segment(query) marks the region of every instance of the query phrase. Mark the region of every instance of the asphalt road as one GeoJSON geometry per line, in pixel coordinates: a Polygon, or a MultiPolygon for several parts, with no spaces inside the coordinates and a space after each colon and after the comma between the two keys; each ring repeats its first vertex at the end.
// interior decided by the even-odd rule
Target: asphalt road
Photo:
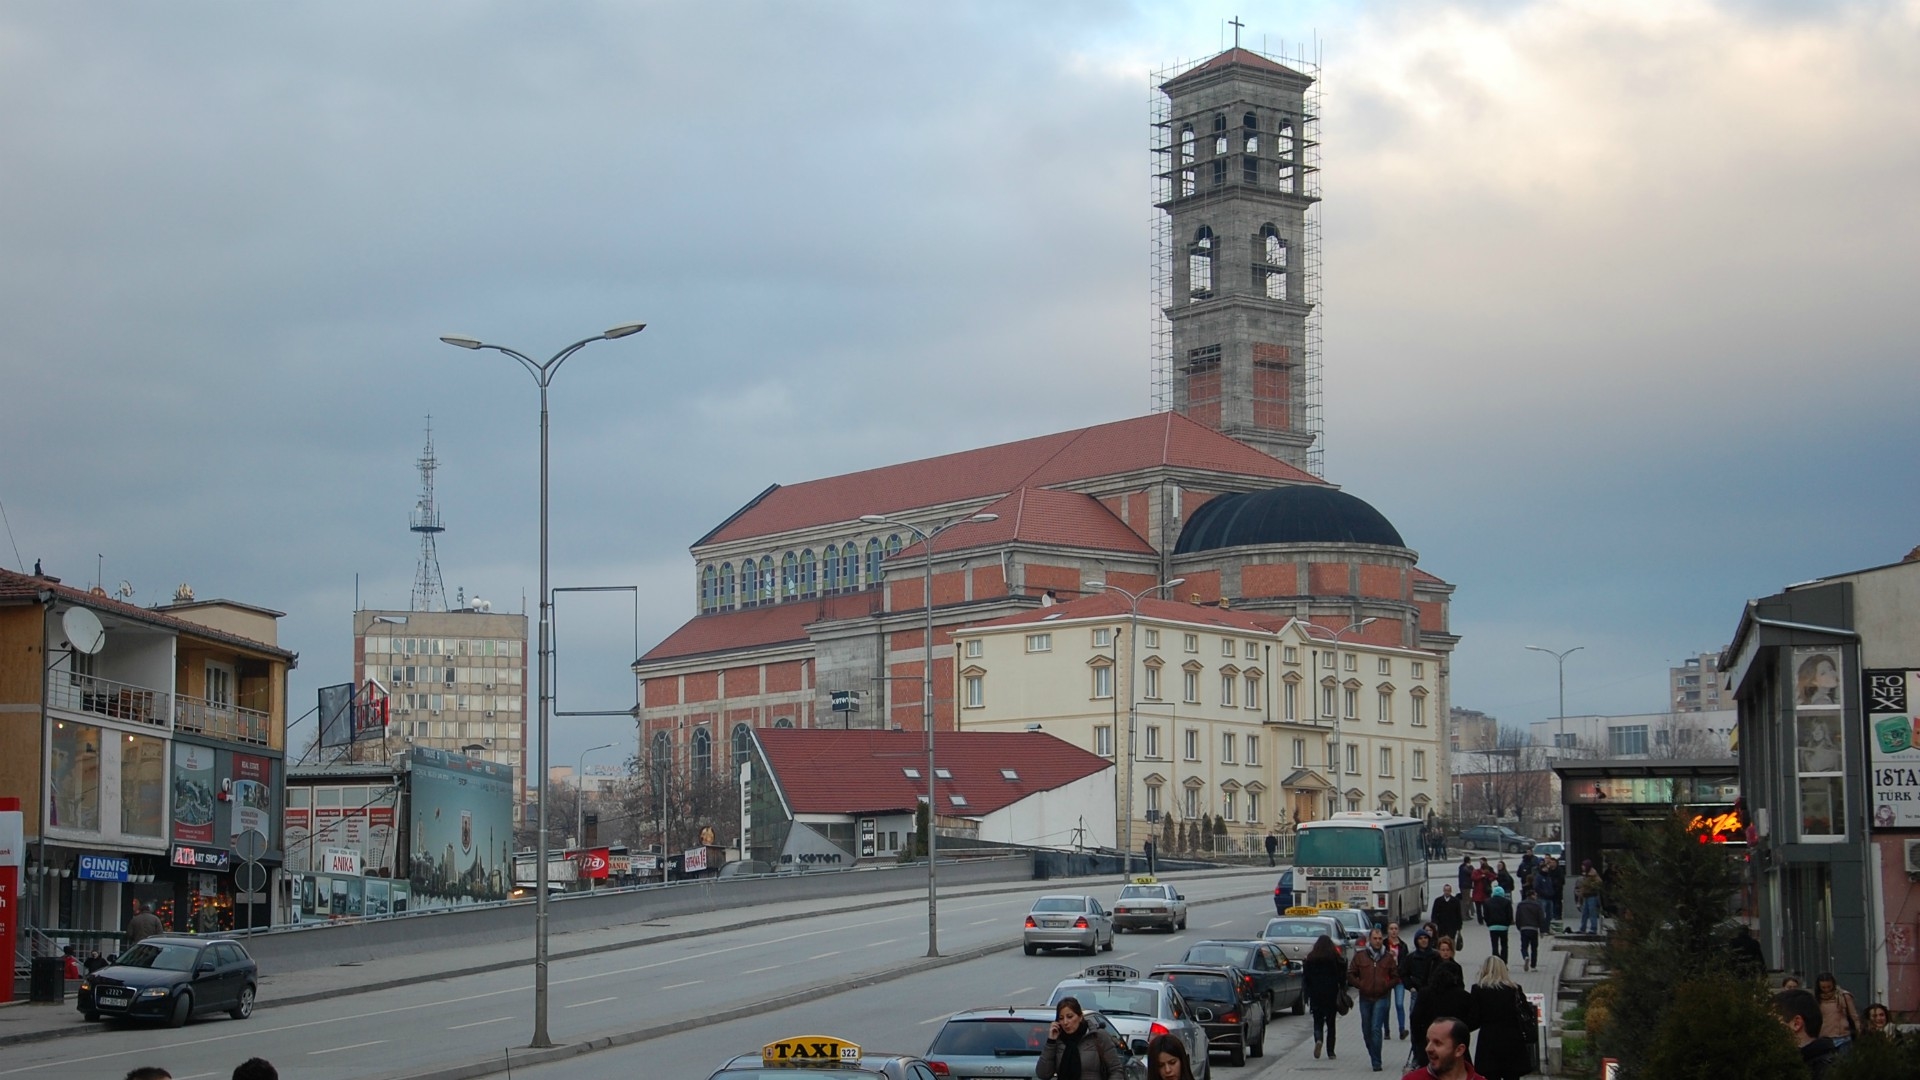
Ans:
{"type": "MultiPolygon", "coordinates": [[[[556,1043],[575,1043],[657,1025],[690,1029],[629,1048],[599,1051],[549,1068],[566,1075],[706,1076],[720,1057],[817,1023],[879,1046],[893,1046],[908,1031],[906,1050],[923,1051],[934,1030],[930,1019],[977,1003],[1042,1000],[1055,982],[1093,961],[1081,956],[1025,957],[1017,947],[1020,922],[1035,895],[1086,890],[1110,902],[1116,880],[1046,882],[1013,894],[942,897],[940,946],[947,955],[1004,945],[1005,951],[840,994],[821,990],[810,1002],[769,1017],[698,1028],[703,1019],[725,1010],[913,967],[925,961],[926,917],[922,906],[889,907],[867,912],[789,919],[778,904],[759,908],[769,921],[753,928],[558,961],[550,968],[550,1034],[556,1043]]],[[[200,1020],[184,1029],[109,1026],[80,1037],[8,1047],[0,1053],[0,1077],[120,1077],[137,1065],[162,1065],[178,1080],[225,1077],[240,1060],[257,1055],[271,1059],[286,1078],[333,1080],[406,1076],[498,1055],[503,1069],[531,1035],[532,972],[517,968],[260,1011],[248,1021],[200,1020]]],[[[1194,901],[1258,891],[1254,898],[1195,907],[1184,934],[1122,934],[1115,954],[1148,963],[1177,958],[1187,941],[1225,933],[1255,935],[1271,912],[1271,877],[1259,873],[1194,880],[1181,886],[1194,901]]]]}

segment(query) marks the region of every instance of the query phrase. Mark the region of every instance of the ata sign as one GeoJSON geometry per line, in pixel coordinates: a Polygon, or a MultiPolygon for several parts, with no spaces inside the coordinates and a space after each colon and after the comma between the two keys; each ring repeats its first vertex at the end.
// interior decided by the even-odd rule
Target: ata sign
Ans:
{"type": "Polygon", "coordinates": [[[172,866],[215,872],[226,872],[230,867],[230,853],[225,849],[179,844],[174,844],[170,850],[169,862],[172,866]]]}

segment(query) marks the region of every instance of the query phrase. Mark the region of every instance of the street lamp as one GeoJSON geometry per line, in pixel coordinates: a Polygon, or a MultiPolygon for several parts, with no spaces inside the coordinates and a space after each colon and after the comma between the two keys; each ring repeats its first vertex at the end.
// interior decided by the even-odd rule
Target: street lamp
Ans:
{"type": "Polygon", "coordinates": [[[612,748],[614,744],[602,744],[582,751],[579,757],[574,777],[576,790],[576,844],[584,849],[586,841],[584,834],[584,759],[586,755],[601,749],[612,748]]]}
{"type": "MultiPolygon", "coordinates": [[[[1342,738],[1342,718],[1344,711],[1344,691],[1336,694],[1334,714],[1333,758],[1336,783],[1343,783],[1344,769],[1342,738]]],[[[1369,617],[1351,623],[1338,631],[1329,631],[1333,644],[1333,666],[1335,673],[1336,690],[1340,690],[1339,677],[1341,672],[1340,657],[1340,645],[1345,635],[1378,621],[1378,617],[1369,617]]],[[[1310,622],[1303,621],[1302,625],[1311,637],[1320,629],[1310,622]]],[[[1364,780],[1366,774],[1365,763],[1361,762],[1357,774],[1364,780]]],[[[1336,787],[1336,799],[1344,799],[1344,792],[1336,787]]],[[[1366,796],[1363,788],[1363,801],[1366,796]]]]}
{"type": "Polygon", "coordinates": [[[1564,751],[1566,747],[1565,712],[1564,660],[1574,652],[1581,651],[1584,647],[1579,646],[1560,652],[1533,645],[1528,645],[1523,647],[1530,651],[1537,651],[1555,657],[1558,669],[1559,697],[1558,719],[1559,725],[1558,747],[1564,751]]]}
{"type": "Polygon", "coordinates": [[[549,427],[548,391],[552,379],[566,359],[590,343],[630,336],[644,330],[646,323],[633,322],[621,324],[565,347],[544,363],[537,363],[517,350],[464,336],[442,335],[440,341],[465,349],[498,351],[518,361],[533,377],[540,391],[539,438],[539,622],[537,688],[538,699],[537,732],[539,761],[536,875],[534,1032],[529,1046],[540,1048],[553,1046],[547,1031],[548,999],[548,835],[551,642],[549,571],[549,427]]]}
{"type": "Polygon", "coordinates": [[[1138,662],[1136,646],[1138,611],[1141,600],[1163,590],[1170,589],[1184,583],[1185,578],[1176,578],[1137,593],[1103,581],[1089,582],[1087,588],[1094,591],[1113,591],[1127,598],[1129,605],[1128,658],[1128,731],[1125,778],[1126,792],[1124,804],[1123,876],[1131,877],[1135,742],[1137,730],[1137,699],[1135,679],[1135,668],[1138,662]]]}
{"type": "Polygon", "coordinates": [[[926,734],[928,802],[927,838],[928,872],[928,957],[938,957],[936,868],[937,864],[937,796],[935,768],[933,654],[933,539],[953,527],[966,522],[991,522],[999,519],[995,513],[979,513],[967,518],[950,521],[929,531],[907,522],[877,514],[860,516],[860,521],[869,524],[885,524],[907,529],[920,538],[925,548],[925,569],[923,602],[925,607],[923,689],[923,724],[926,734]]]}

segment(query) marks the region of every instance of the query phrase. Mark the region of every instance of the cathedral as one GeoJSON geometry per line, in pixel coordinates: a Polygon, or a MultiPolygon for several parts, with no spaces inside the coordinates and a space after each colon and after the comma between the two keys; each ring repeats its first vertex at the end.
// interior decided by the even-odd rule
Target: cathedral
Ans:
{"type": "MultiPolygon", "coordinates": [[[[637,660],[641,763],[683,778],[726,778],[749,755],[754,728],[922,729],[928,607],[934,626],[932,715],[936,731],[957,729],[954,632],[1089,596],[1105,584],[1137,593],[1179,579],[1167,598],[1245,614],[1276,630],[1295,620],[1354,641],[1433,654],[1433,713],[1449,715],[1450,584],[1424,570],[1398,529],[1367,502],[1320,477],[1316,69],[1237,47],[1160,77],[1153,164],[1161,219],[1155,246],[1154,412],[1136,417],[842,475],[768,487],[691,545],[698,602],[691,618],[637,660]]],[[[1305,768],[1295,780],[1328,789],[1338,781],[1305,768]]]]}

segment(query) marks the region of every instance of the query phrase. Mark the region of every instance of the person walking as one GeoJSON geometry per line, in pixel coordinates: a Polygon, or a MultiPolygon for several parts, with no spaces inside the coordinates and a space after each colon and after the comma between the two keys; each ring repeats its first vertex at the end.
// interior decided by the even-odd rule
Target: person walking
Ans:
{"type": "Polygon", "coordinates": [[[1148,1045],[1145,1057],[1148,1063],[1148,1080],[1195,1080],[1185,1045],[1177,1035],[1163,1034],[1154,1037],[1148,1045]]]}
{"type": "Polygon", "coordinates": [[[1395,954],[1386,947],[1382,931],[1377,926],[1370,931],[1367,945],[1356,952],[1349,966],[1349,982],[1357,992],[1363,1037],[1371,1060],[1373,1071],[1382,1071],[1382,1044],[1385,1038],[1389,1016],[1391,990],[1399,981],[1395,954]]]}
{"type": "Polygon", "coordinates": [[[1473,871],[1470,855],[1463,851],[1462,860],[1456,870],[1458,893],[1464,897],[1470,895],[1471,891],[1473,871]]]}
{"type": "MultiPolygon", "coordinates": [[[[1412,1020],[1414,1032],[1424,1031],[1443,1018],[1464,1018],[1470,1016],[1472,1004],[1458,964],[1449,962],[1434,966],[1422,990],[1415,998],[1412,1020]]],[[[1410,1049],[1408,1063],[1411,1068],[1421,1060],[1424,1046],[1417,1041],[1410,1049]]]]}
{"type": "Polygon", "coordinates": [[[1270,831],[1265,838],[1265,849],[1269,859],[1269,867],[1277,866],[1276,856],[1279,845],[1278,837],[1270,831]]]}
{"type": "Polygon", "coordinates": [[[1601,930],[1601,908],[1603,888],[1602,878],[1589,862],[1575,889],[1575,898],[1581,906],[1580,934],[1599,934],[1601,930]]]}
{"type": "Polygon", "coordinates": [[[1303,960],[1302,991],[1312,1017],[1315,1059],[1321,1056],[1323,1044],[1329,1059],[1336,1058],[1337,1028],[1340,1001],[1347,984],[1347,970],[1330,936],[1321,934],[1303,960]]]}
{"type": "Polygon", "coordinates": [[[1464,920],[1461,897],[1455,894],[1451,885],[1444,885],[1442,895],[1434,900],[1431,917],[1439,935],[1449,938],[1457,938],[1461,931],[1464,920]]]}
{"type": "Polygon", "coordinates": [[[1822,1016],[1820,1033],[1832,1039],[1836,1047],[1843,1047],[1860,1033],[1860,1018],[1853,996],[1847,991],[1838,988],[1835,976],[1829,972],[1823,972],[1816,977],[1814,991],[1822,1016]]]}
{"type": "Polygon", "coordinates": [[[1455,1017],[1444,1017],[1430,1025],[1425,1035],[1425,1064],[1414,1068],[1403,1076],[1402,1080],[1486,1080],[1474,1068],[1467,1051],[1469,1030],[1466,1023],[1455,1017]]]}
{"type": "Polygon", "coordinates": [[[1535,875],[1535,889],[1545,909],[1548,933],[1561,917],[1560,904],[1564,883],[1564,870],[1552,855],[1543,860],[1535,875]]]}
{"type": "Polygon", "coordinates": [[[1495,882],[1494,873],[1484,856],[1478,866],[1473,869],[1470,876],[1471,890],[1470,897],[1476,921],[1485,924],[1485,906],[1495,882]]]}
{"type": "MultiPolygon", "coordinates": [[[[1408,996],[1409,1015],[1415,1015],[1413,1011],[1417,1009],[1419,995],[1428,978],[1438,957],[1432,945],[1434,937],[1433,932],[1423,928],[1415,933],[1413,948],[1400,959],[1401,980],[1408,996]]],[[[1416,1033],[1421,1030],[1418,1024],[1413,1023],[1410,1030],[1416,1033]]],[[[1403,1023],[1403,1038],[1407,1038],[1408,1029],[1403,1023]]],[[[1420,1049],[1416,1041],[1415,1050],[1420,1049]]]]}
{"type": "Polygon", "coordinates": [[[1513,904],[1503,887],[1494,884],[1485,907],[1485,920],[1488,927],[1492,954],[1505,963],[1509,954],[1509,929],[1513,923],[1514,915],[1513,904]]]}
{"type": "Polygon", "coordinates": [[[1507,868],[1503,859],[1495,864],[1494,875],[1494,883],[1506,891],[1509,897],[1517,895],[1515,879],[1512,873],[1507,868]]]}
{"type": "Polygon", "coordinates": [[[1069,996],[1061,999],[1057,1006],[1056,1021],[1049,1026],[1048,1039],[1042,1050],[1036,1070],[1037,1080],[1110,1080],[1124,1075],[1124,1066],[1113,1043],[1097,1034],[1089,1037],[1092,1029],[1084,1023],[1084,1011],[1076,998],[1069,996]]]}
{"type": "Polygon", "coordinates": [[[1833,1063],[1845,1055],[1847,1050],[1821,1034],[1821,1012],[1819,1003],[1813,992],[1796,987],[1778,991],[1773,998],[1776,1015],[1789,1032],[1813,1080],[1821,1080],[1833,1063]]]}
{"type": "Polygon", "coordinates": [[[1471,1003],[1468,1023],[1477,1033],[1473,1055],[1475,1067],[1488,1080],[1517,1080],[1528,1071],[1531,1063],[1526,1040],[1526,1028],[1536,1022],[1533,1006],[1510,976],[1506,963],[1499,956],[1490,956],[1482,964],[1479,977],[1469,994],[1471,1003]]]}
{"type": "Polygon", "coordinates": [[[1393,988],[1392,994],[1394,1018],[1397,1023],[1400,1039],[1405,1040],[1409,1039],[1408,1018],[1406,1008],[1407,988],[1404,981],[1404,973],[1408,950],[1400,935],[1400,925],[1396,922],[1389,922],[1386,930],[1385,941],[1387,948],[1393,952],[1397,971],[1402,972],[1402,979],[1393,988]]]}
{"type": "Polygon", "coordinates": [[[1461,985],[1465,986],[1465,973],[1457,958],[1457,950],[1453,939],[1442,936],[1435,941],[1435,958],[1429,978],[1431,984],[1432,974],[1443,968],[1450,968],[1459,978],[1461,985]]]}
{"type": "Polygon", "coordinates": [[[133,914],[126,927],[126,943],[129,947],[146,938],[163,932],[164,928],[156,915],[138,899],[132,902],[133,914]]]}
{"type": "Polygon", "coordinates": [[[1531,885],[1532,880],[1539,868],[1541,862],[1530,847],[1522,856],[1515,873],[1523,894],[1531,885]]]}
{"type": "Polygon", "coordinates": [[[1546,924],[1545,907],[1533,892],[1523,892],[1521,901],[1515,907],[1514,924],[1520,931],[1520,944],[1523,961],[1523,970],[1536,970],[1538,966],[1540,935],[1546,924]]]}

